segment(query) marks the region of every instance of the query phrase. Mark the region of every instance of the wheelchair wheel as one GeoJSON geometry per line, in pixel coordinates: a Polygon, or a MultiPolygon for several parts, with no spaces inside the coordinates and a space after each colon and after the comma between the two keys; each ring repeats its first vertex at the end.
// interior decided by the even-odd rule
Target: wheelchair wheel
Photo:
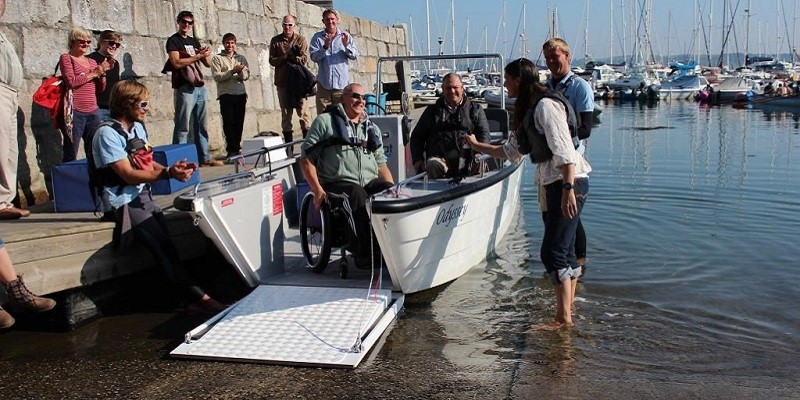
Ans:
{"type": "Polygon", "coordinates": [[[299,226],[300,230],[301,248],[308,267],[315,273],[321,273],[326,269],[331,255],[331,228],[330,224],[331,216],[329,204],[323,202],[319,210],[316,210],[313,203],[314,197],[313,192],[308,192],[304,198],[301,205],[299,226]]]}

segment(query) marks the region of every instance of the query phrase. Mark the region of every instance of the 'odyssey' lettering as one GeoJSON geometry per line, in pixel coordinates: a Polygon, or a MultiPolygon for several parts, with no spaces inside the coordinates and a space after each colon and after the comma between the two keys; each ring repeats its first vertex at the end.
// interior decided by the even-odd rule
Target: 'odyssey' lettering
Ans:
{"type": "Polygon", "coordinates": [[[465,204],[458,206],[451,204],[447,210],[443,209],[437,213],[436,221],[436,225],[444,224],[445,227],[448,227],[452,221],[460,221],[466,214],[467,209],[467,205],[465,204]]]}

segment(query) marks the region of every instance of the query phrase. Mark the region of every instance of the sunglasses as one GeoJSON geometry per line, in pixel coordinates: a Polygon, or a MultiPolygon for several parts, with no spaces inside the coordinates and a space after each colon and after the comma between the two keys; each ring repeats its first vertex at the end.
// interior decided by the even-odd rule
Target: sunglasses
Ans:
{"type": "Polygon", "coordinates": [[[80,44],[87,45],[91,44],[92,41],[90,40],[76,40],[75,43],[80,44]]]}
{"type": "Polygon", "coordinates": [[[149,101],[142,101],[138,103],[137,106],[142,109],[148,109],[149,107],[149,101]]]}
{"type": "Polygon", "coordinates": [[[179,23],[187,24],[189,25],[193,25],[194,23],[194,21],[192,20],[181,19],[180,21],[179,19],[179,23]]]}
{"type": "Polygon", "coordinates": [[[118,48],[121,47],[122,43],[113,41],[114,40],[104,40],[104,42],[108,43],[108,47],[118,48]]]}
{"type": "Polygon", "coordinates": [[[357,100],[365,101],[365,95],[363,94],[353,92],[350,95],[351,98],[357,100]]]}
{"type": "Polygon", "coordinates": [[[292,27],[296,24],[292,23],[283,23],[282,25],[285,27],[292,27]]]}

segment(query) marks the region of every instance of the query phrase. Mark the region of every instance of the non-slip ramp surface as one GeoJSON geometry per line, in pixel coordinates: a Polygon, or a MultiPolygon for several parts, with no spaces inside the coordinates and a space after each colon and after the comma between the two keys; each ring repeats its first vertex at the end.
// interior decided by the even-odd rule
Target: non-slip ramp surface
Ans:
{"type": "Polygon", "coordinates": [[[343,288],[262,285],[226,312],[219,315],[187,334],[187,340],[170,353],[174,357],[280,364],[353,368],[357,366],[396,316],[402,307],[403,295],[393,300],[391,291],[343,288]]]}

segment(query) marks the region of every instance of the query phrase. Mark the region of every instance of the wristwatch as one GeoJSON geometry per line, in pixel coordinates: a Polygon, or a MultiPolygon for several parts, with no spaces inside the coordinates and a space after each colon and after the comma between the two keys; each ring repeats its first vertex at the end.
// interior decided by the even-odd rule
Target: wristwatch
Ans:
{"type": "Polygon", "coordinates": [[[562,185],[563,190],[573,190],[574,187],[572,183],[567,182],[562,185]]]}

